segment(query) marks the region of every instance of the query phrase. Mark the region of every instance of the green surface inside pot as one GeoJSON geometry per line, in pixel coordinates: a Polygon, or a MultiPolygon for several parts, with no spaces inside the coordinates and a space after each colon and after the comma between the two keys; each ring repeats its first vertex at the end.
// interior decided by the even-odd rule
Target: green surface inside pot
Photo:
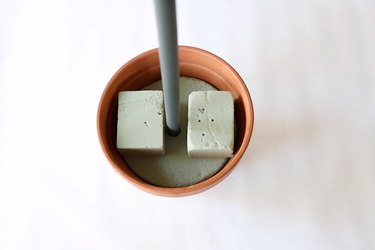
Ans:
{"type": "MultiPolygon", "coordinates": [[[[208,179],[219,171],[224,165],[228,159],[226,158],[192,158],[187,155],[187,123],[188,97],[191,92],[196,91],[211,91],[216,90],[213,86],[203,81],[194,78],[184,77],[180,77],[180,113],[181,131],[180,135],[173,137],[165,135],[165,146],[166,152],[164,156],[150,157],[126,157],[125,160],[135,174],[144,180],[154,185],[164,187],[180,187],[192,185],[208,179]]],[[[162,85],[161,81],[157,81],[144,88],[144,90],[162,90],[162,85]]]]}

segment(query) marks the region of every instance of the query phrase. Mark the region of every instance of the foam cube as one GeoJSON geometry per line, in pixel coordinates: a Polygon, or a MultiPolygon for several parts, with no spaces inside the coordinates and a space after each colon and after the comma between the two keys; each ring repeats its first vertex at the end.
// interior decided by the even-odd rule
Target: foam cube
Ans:
{"type": "Polygon", "coordinates": [[[164,120],[163,97],[162,91],[120,91],[118,97],[118,113],[117,136],[117,148],[123,156],[144,156],[163,155],[165,151],[164,146],[164,120]]]}
{"type": "Polygon", "coordinates": [[[193,92],[189,95],[188,110],[188,124],[187,141],[188,155],[191,157],[230,157],[233,155],[234,139],[234,102],[231,93],[227,91],[196,91],[198,92],[193,92]]]}

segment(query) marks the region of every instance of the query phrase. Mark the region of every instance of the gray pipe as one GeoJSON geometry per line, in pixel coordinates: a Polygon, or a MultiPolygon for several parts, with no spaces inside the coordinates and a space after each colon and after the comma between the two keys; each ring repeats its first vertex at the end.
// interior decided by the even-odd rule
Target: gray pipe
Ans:
{"type": "Polygon", "coordinates": [[[154,0],[155,5],[159,45],[159,57],[161,68],[161,72],[165,106],[166,120],[169,135],[176,136],[180,133],[180,118],[179,85],[178,47],[177,38],[176,9],[175,0],[154,0]]]}

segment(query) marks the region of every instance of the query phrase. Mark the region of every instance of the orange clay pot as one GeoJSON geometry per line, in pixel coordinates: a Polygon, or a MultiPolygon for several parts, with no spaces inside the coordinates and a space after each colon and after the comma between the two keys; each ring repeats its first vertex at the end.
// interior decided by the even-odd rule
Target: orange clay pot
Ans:
{"type": "Polygon", "coordinates": [[[230,91],[233,95],[235,102],[235,111],[236,129],[234,154],[223,167],[220,171],[208,179],[193,185],[182,187],[170,188],[160,187],[147,183],[132,172],[116,148],[117,112],[117,100],[119,91],[132,90],[139,90],[148,85],[161,79],[158,51],[157,49],[150,50],[132,59],[118,70],[107,85],[103,93],[99,104],[97,118],[97,127],[100,143],[105,154],[111,164],[118,173],[135,186],[147,192],[158,195],[165,196],[185,196],[195,194],[204,191],[218,183],[232,171],[243,155],[249,143],[253,128],[254,115],[252,102],[249,93],[245,84],[237,72],[226,62],[212,53],[197,48],[185,46],[179,46],[179,57],[180,75],[199,79],[208,82],[219,90],[230,91]]]}

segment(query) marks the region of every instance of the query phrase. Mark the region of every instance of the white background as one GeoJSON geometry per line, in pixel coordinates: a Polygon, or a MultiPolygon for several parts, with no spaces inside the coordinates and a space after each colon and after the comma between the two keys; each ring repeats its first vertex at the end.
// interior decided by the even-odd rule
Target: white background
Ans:
{"type": "Polygon", "coordinates": [[[204,193],[184,198],[166,198],[150,195],[133,187],[111,168],[100,148],[96,131],[96,114],[100,96],[109,79],[121,65],[142,52],[157,47],[157,39],[153,0],[105,0],[99,1],[53,0],[0,0],[0,249],[294,249],[375,249],[375,0],[316,0],[178,1],[179,43],[199,47],[215,53],[231,64],[245,80],[253,98],[255,113],[255,126],[250,146],[234,171],[220,184],[204,193]]]}

